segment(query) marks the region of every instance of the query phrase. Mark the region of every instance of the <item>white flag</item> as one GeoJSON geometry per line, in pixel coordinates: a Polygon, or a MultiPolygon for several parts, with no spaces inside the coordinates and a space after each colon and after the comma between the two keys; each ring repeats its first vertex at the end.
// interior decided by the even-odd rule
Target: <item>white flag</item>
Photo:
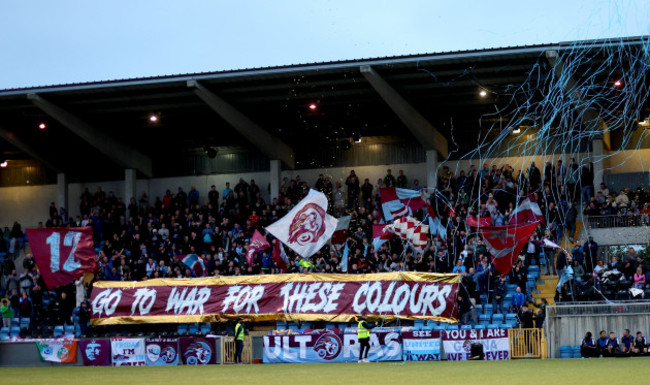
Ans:
{"type": "Polygon", "coordinates": [[[265,229],[302,257],[308,258],[322,248],[325,244],[332,236],[337,226],[337,220],[326,213],[327,209],[327,199],[325,195],[312,189],[307,196],[298,203],[289,213],[279,220],[265,229]]]}

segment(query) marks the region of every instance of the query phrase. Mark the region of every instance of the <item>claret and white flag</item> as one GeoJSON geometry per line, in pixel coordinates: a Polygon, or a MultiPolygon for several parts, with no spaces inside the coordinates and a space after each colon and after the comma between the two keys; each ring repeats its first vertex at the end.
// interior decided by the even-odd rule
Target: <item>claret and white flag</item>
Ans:
{"type": "Polygon", "coordinates": [[[325,244],[332,236],[337,226],[337,219],[327,214],[327,197],[322,193],[311,189],[308,195],[299,202],[289,213],[279,220],[267,227],[266,230],[273,235],[298,254],[303,257],[308,258],[322,248],[325,244]]]}

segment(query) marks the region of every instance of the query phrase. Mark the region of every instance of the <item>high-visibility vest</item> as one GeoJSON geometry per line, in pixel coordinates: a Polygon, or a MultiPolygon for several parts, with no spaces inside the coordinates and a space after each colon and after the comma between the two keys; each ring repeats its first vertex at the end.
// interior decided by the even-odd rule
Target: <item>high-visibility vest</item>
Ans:
{"type": "Polygon", "coordinates": [[[358,326],[357,330],[358,338],[361,339],[369,338],[370,334],[370,331],[363,326],[363,322],[365,322],[363,320],[358,322],[358,326]]]}
{"type": "Polygon", "coordinates": [[[235,339],[243,341],[245,338],[244,329],[241,323],[237,323],[235,327],[235,339]]]}

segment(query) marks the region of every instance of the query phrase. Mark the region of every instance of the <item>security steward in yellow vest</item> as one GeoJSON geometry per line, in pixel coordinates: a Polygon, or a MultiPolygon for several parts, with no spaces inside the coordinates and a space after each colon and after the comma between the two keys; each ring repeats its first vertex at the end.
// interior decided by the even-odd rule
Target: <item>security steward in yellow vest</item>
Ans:
{"type": "Polygon", "coordinates": [[[357,328],[358,340],[360,348],[359,353],[359,358],[358,363],[369,363],[368,355],[370,348],[369,337],[370,339],[370,330],[375,326],[367,322],[365,312],[357,318],[358,323],[357,328]]]}
{"type": "Polygon", "coordinates": [[[236,347],[236,353],[235,362],[239,364],[242,363],[241,355],[242,355],[244,339],[245,339],[245,329],[241,320],[241,318],[237,318],[235,328],[235,336],[234,336],[236,347]]]}

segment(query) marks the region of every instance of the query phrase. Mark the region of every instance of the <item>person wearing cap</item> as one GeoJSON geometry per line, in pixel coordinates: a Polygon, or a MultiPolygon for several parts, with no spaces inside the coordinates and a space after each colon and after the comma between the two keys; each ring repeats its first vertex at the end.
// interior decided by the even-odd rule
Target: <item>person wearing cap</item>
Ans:
{"type": "Polygon", "coordinates": [[[241,318],[236,318],[235,333],[234,339],[235,337],[236,351],[235,362],[241,365],[242,361],[241,356],[242,355],[244,339],[245,339],[245,329],[243,324],[241,318]]]}
{"type": "Polygon", "coordinates": [[[370,339],[370,330],[375,326],[367,322],[366,317],[366,313],[362,313],[358,318],[358,323],[357,330],[359,346],[360,346],[358,363],[369,363],[368,355],[370,348],[369,337],[370,339]]]}

